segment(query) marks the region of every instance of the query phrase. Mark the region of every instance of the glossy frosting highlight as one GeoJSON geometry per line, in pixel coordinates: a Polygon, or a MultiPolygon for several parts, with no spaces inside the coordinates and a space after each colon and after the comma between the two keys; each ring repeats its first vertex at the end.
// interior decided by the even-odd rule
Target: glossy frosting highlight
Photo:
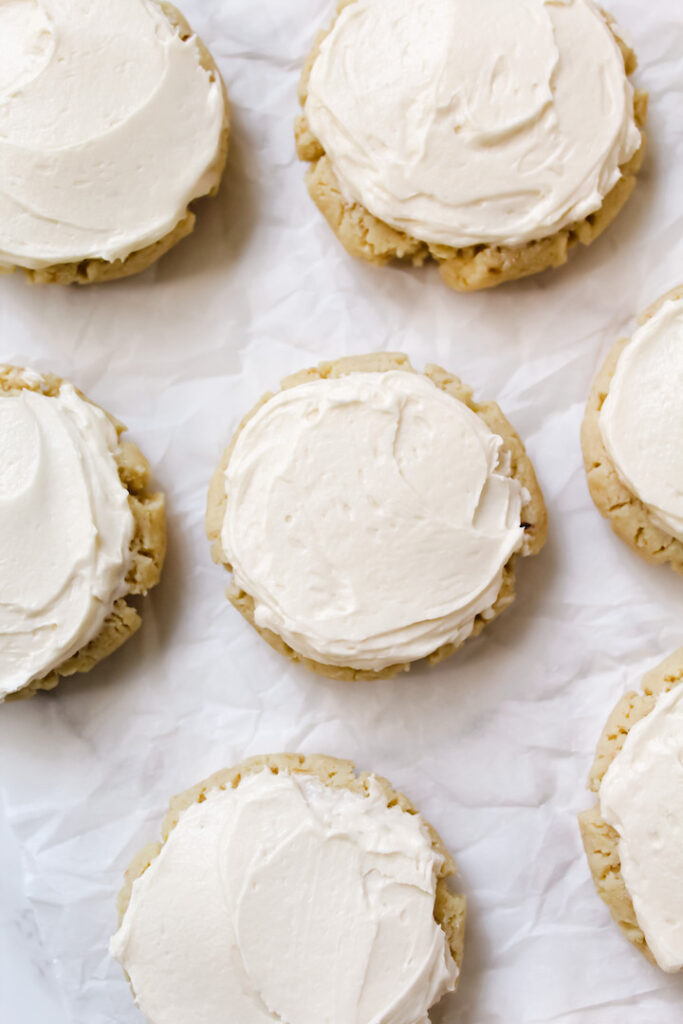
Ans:
{"type": "Polygon", "coordinates": [[[80,398],[70,384],[64,384],[55,398],[29,390],[0,395],[0,660],[0,701],[62,664],[98,634],[116,599],[126,593],[125,577],[129,567],[134,524],[126,490],[119,479],[115,455],[118,449],[117,429],[100,409],[80,398]]]}
{"type": "Polygon", "coordinates": [[[509,474],[503,443],[470,408],[419,374],[391,370],[383,373],[356,372],[334,379],[317,380],[288,388],[268,400],[246,424],[237,439],[225,473],[227,505],[220,539],[226,559],[233,568],[235,584],[255,599],[255,623],[278,633],[295,651],[325,664],[373,670],[427,656],[444,644],[461,642],[471,633],[476,615],[490,611],[501,589],[503,568],[522,543],[521,512],[524,490],[509,474]]]}
{"type": "Polygon", "coordinates": [[[305,113],[312,132],[323,144],[347,201],[357,201],[382,221],[423,241],[459,247],[482,243],[517,245],[548,236],[597,210],[620,176],[620,168],[638,149],[641,137],[634,120],[633,95],[620,50],[604,18],[592,0],[354,0],[342,9],[311,69],[305,113]]]}
{"type": "Polygon", "coordinates": [[[245,1024],[322,1024],[427,1024],[429,1007],[454,986],[458,973],[443,931],[434,920],[435,885],[442,862],[420,817],[387,805],[378,787],[371,781],[368,796],[326,785],[313,776],[263,771],[243,778],[236,788],[208,791],[205,800],[184,810],[158,856],[134,883],[130,903],[110,949],[131,978],[137,1003],[150,1024],[224,1024],[229,1020],[245,1024]]]}
{"type": "Polygon", "coordinates": [[[600,413],[599,426],[603,442],[618,475],[627,488],[647,506],[659,528],[683,541],[683,308],[683,298],[665,302],[653,316],[640,326],[621,353],[600,413]]]}
{"type": "Polygon", "coordinates": [[[188,203],[216,186],[225,109],[221,82],[201,65],[197,37],[182,40],[157,3],[146,0],[10,0],[0,5],[0,265],[16,265],[34,269],[91,258],[122,259],[169,234],[184,215],[188,203]]]}

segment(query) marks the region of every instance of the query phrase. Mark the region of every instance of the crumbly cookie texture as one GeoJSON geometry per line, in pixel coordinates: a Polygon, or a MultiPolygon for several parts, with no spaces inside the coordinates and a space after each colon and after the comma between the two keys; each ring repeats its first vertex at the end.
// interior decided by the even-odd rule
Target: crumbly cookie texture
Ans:
{"type": "MultiPolygon", "coordinates": [[[[148,462],[133,441],[122,441],[120,445],[117,461],[120,480],[129,493],[129,506],[134,517],[135,531],[130,547],[132,560],[126,579],[128,594],[116,601],[99,634],[61,665],[42,678],[33,681],[21,690],[7,697],[7,701],[32,698],[39,690],[53,690],[63,677],[87,672],[119,647],[138,630],[141,624],[140,613],[127,601],[128,597],[145,594],[159,582],[166,551],[165,499],[162,493],[147,493],[150,470],[148,462]]],[[[64,381],[53,374],[37,375],[21,368],[0,365],[0,394],[15,394],[22,390],[29,390],[49,396],[57,396],[64,381]]],[[[110,414],[103,410],[115,427],[120,439],[126,428],[110,414]]],[[[77,389],[78,396],[86,401],[90,400],[77,389]]]]}
{"type": "MultiPolygon", "coordinates": [[[[571,248],[577,244],[590,245],[617,215],[631,194],[643,159],[645,136],[639,149],[627,163],[621,166],[622,177],[604,199],[601,207],[585,218],[547,237],[518,246],[498,245],[488,243],[459,248],[425,242],[393,228],[373,215],[359,203],[348,203],[344,198],[336,175],[322,145],[312,132],[304,114],[295,121],[295,140],[299,159],[310,164],[306,177],[309,193],[341,243],[351,255],[380,266],[399,259],[419,266],[429,260],[437,261],[443,281],[450,287],[459,291],[475,291],[534,274],[567,262],[571,248]]],[[[306,103],[310,73],[323,41],[334,26],[319,33],[304,68],[299,85],[299,98],[302,109],[306,103]]],[[[614,35],[623,56],[626,73],[630,76],[638,66],[635,53],[615,30],[613,17],[603,10],[603,15],[614,35]]],[[[636,89],[634,99],[634,116],[641,131],[647,118],[648,93],[636,89]]],[[[355,0],[339,0],[337,14],[350,3],[355,0]]]]}
{"type": "MultiPolygon", "coordinates": [[[[637,553],[654,563],[669,563],[676,572],[683,574],[683,543],[654,523],[649,509],[622,483],[603,443],[599,425],[599,417],[621,354],[631,339],[620,339],[614,344],[593,383],[582,426],[581,437],[584,465],[591,497],[602,516],[608,519],[613,531],[637,553]]],[[[667,300],[683,298],[683,284],[667,293],[645,311],[637,322],[641,325],[653,316],[667,300]]]]}
{"type": "MultiPolygon", "coordinates": [[[[196,215],[189,207],[175,226],[166,236],[143,248],[133,252],[123,260],[86,259],[79,262],[57,264],[37,269],[14,266],[1,269],[0,273],[21,270],[32,283],[42,284],[83,285],[101,283],[127,277],[144,271],[195,229],[196,215]]],[[[220,149],[214,165],[218,174],[218,184],[207,194],[213,196],[217,194],[227,158],[230,130],[230,107],[226,88],[214,59],[202,41],[197,37],[201,66],[221,82],[225,103],[225,114],[220,149]]],[[[178,30],[181,39],[187,39],[195,34],[182,14],[170,3],[165,0],[151,0],[161,8],[171,25],[178,30]]]]}
{"type": "MultiPolygon", "coordinates": [[[[419,813],[405,795],[394,790],[386,779],[366,773],[357,773],[352,762],[322,755],[309,755],[284,753],[250,758],[232,768],[222,770],[172,799],[162,826],[162,843],[149,844],[137,854],[126,871],[124,885],[118,896],[117,907],[120,924],[130,902],[133,884],[147,869],[160,852],[184,810],[194,804],[203,802],[210,790],[236,788],[244,777],[268,769],[274,774],[281,772],[313,775],[328,787],[347,789],[357,793],[367,793],[369,780],[373,778],[378,784],[388,807],[398,805],[404,813],[415,814],[419,813]]],[[[466,898],[452,891],[447,880],[458,872],[455,863],[437,832],[429,823],[425,822],[433,847],[445,858],[437,882],[434,918],[445,932],[451,953],[459,969],[463,958],[466,911],[466,898]]]]}
{"type": "MultiPolygon", "coordinates": [[[[579,822],[583,843],[596,890],[609,909],[611,914],[626,936],[651,962],[655,961],[637,921],[633,904],[622,875],[618,846],[619,834],[601,818],[599,804],[579,814],[579,822]]],[[[598,742],[595,759],[589,777],[589,788],[597,794],[605,774],[622,747],[631,728],[652,711],[659,696],[683,683],[683,647],[644,676],[641,693],[629,692],[621,699],[612,712],[598,742]]]]}
{"type": "MultiPolygon", "coordinates": [[[[429,364],[424,373],[438,387],[464,403],[481,418],[492,431],[501,437],[510,456],[511,475],[525,487],[530,497],[522,510],[525,533],[521,555],[526,556],[538,553],[545,542],[547,529],[547,513],[542,493],[521,439],[494,402],[479,403],[473,402],[472,391],[456,377],[440,367],[429,364]]],[[[233,583],[227,589],[227,598],[267,642],[272,648],[321,675],[344,681],[362,681],[394,677],[398,672],[410,670],[412,662],[401,662],[376,671],[329,665],[307,658],[295,651],[278,635],[254,623],[254,598],[233,583]]],[[[397,370],[414,373],[408,357],[400,353],[375,353],[370,355],[349,357],[323,363],[285,378],[281,383],[283,390],[317,379],[340,377],[353,372],[384,372],[397,370]]],[[[214,473],[209,490],[206,524],[213,560],[232,570],[225,558],[220,538],[228,498],[225,488],[225,471],[240,433],[246,424],[273,395],[268,392],[244,418],[214,473]]],[[[496,601],[489,611],[476,617],[471,636],[476,636],[513,601],[515,594],[515,553],[504,568],[502,585],[496,601]]],[[[449,643],[440,647],[425,659],[432,664],[436,664],[455,652],[462,644],[449,643]]]]}

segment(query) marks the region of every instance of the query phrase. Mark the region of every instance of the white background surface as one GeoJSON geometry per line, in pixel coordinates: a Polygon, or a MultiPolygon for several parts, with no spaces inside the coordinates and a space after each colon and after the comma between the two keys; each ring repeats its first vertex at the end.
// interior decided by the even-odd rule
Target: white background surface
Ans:
{"type": "Polygon", "coordinates": [[[641,64],[636,83],[650,90],[649,153],[642,180],[628,206],[604,238],[559,271],[480,295],[448,293],[435,270],[373,269],[346,256],[307,196],[291,133],[299,70],[318,25],[330,19],[329,0],[184,0],[183,10],[211,48],[225,77],[234,107],[233,144],[221,197],[202,204],[197,232],[142,278],[85,290],[29,287],[19,275],[0,281],[0,360],[58,372],[125,421],[147,455],[168,498],[169,552],[162,584],[145,603],[142,632],[93,674],[61,685],[56,694],[0,709],[0,1015],[1,1024],[134,1024],[141,1021],[118,966],[107,959],[106,944],[115,924],[114,898],[127,862],[138,847],[156,837],[169,796],[245,755],[289,749],[343,755],[385,775],[414,799],[456,855],[470,905],[462,989],[432,1016],[440,1024],[671,1024],[683,1019],[683,978],[663,976],[626,943],[592,888],[574,816],[588,801],[584,781],[605,716],[624,690],[683,641],[681,581],[669,569],[646,565],[613,536],[590,502],[581,465],[578,431],[591,378],[614,338],[631,329],[633,315],[683,278],[683,22],[680,0],[614,0],[612,8],[635,41],[641,64]],[[457,372],[483,397],[496,398],[527,442],[548,501],[551,536],[542,556],[519,565],[519,598],[511,610],[446,664],[378,685],[335,684],[300,671],[270,650],[223,599],[226,575],[211,563],[203,528],[205,494],[212,469],[243,412],[282,376],[325,358],[382,348],[407,351],[418,368],[433,360],[457,372]]]}

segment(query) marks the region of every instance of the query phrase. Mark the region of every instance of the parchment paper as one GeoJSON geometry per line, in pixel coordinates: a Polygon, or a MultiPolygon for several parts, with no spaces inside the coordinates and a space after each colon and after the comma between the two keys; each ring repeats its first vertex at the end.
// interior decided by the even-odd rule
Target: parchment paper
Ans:
{"type": "Polygon", "coordinates": [[[92,674],[63,684],[54,695],[0,708],[0,771],[2,802],[0,1016],[5,1024],[135,1024],[141,1022],[120,969],[106,954],[122,872],[136,849],[156,837],[170,795],[249,754],[286,750],[331,753],[386,775],[418,804],[453,849],[470,906],[462,989],[432,1015],[441,1024],[671,1024],[683,1020],[683,980],[657,972],[626,942],[593,891],[574,816],[589,801],[585,781],[597,737],[616,699],[683,640],[681,580],[666,568],[648,566],[614,537],[589,500],[577,436],[591,378],[615,338],[632,329],[634,314],[683,279],[683,13],[680,0],[614,0],[612,7],[641,57],[637,83],[651,92],[648,161],[633,199],[605,236],[560,271],[478,295],[451,294],[433,269],[373,269],[347,256],[309,199],[293,149],[298,72],[316,31],[332,14],[329,0],[183,0],[182,9],[213,51],[226,80],[234,108],[233,143],[221,197],[202,204],[197,231],[150,272],[131,281],[89,289],[32,288],[18,275],[0,281],[0,359],[60,373],[125,421],[150,460],[168,500],[169,554],[161,586],[144,603],[142,632],[92,674]],[[443,666],[377,685],[334,684],[293,667],[270,650],[223,598],[228,576],[211,562],[202,524],[209,475],[242,414],[282,376],[326,358],[384,348],[407,351],[417,368],[432,360],[458,372],[483,397],[496,398],[528,444],[550,507],[550,539],[542,556],[519,565],[519,597],[510,611],[443,666]]]}

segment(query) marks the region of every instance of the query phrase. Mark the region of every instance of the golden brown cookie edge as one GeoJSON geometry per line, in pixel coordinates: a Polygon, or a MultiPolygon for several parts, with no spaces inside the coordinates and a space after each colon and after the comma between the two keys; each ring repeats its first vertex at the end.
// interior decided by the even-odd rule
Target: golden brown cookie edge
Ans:
{"type": "MultiPolygon", "coordinates": [[[[632,158],[620,167],[621,177],[604,199],[600,208],[585,218],[547,237],[517,246],[496,245],[489,243],[457,248],[425,242],[390,226],[369,212],[362,204],[346,202],[330,161],[322,145],[313,133],[303,112],[295,120],[295,140],[298,158],[309,165],[305,181],[312,199],[345,249],[353,256],[375,265],[384,265],[397,260],[419,265],[430,259],[438,264],[442,278],[449,287],[462,292],[477,291],[558,267],[567,262],[571,248],[580,243],[587,246],[597,239],[615,218],[632,193],[644,155],[646,139],[643,129],[647,118],[648,94],[641,90],[634,90],[634,118],[641,131],[641,145],[632,158]]],[[[301,108],[305,106],[310,73],[323,41],[332,30],[340,12],[355,0],[339,0],[335,18],[328,29],[320,31],[306,60],[300,79],[298,94],[301,108]]],[[[601,7],[600,11],[622,54],[626,76],[631,76],[637,67],[637,59],[633,50],[617,32],[615,18],[601,7]]]]}
{"type": "MultiPolygon", "coordinates": [[[[543,496],[532,465],[520,437],[494,402],[479,404],[472,400],[472,391],[455,376],[431,363],[423,373],[438,387],[464,403],[483,420],[492,431],[502,437],[506,450],[510,455],[512,476],[520,481],[531,497],[522,510],[525,527],[525,539],[520,555],[525,556],[538,553],[545,542],[547,530],[547,513],[543,496]]],[[[400,672],[409,671],[414,662],[400,662],[376,671],[329,665],[306,657],[293,650],[279,635],[255,624],[253,597],[231,583],[227,591],[227,597],[233,605],[273,649],[321,676],[343,681],[369,681],[392,678],[400,672]]],[[[401,353],[378,352],[325,362],[287,377],[281,383],[282,390],[311,380],[340,376],[354,372],[385,372],[392,370],[416,373],[407,356],[401,353]]],[[[206,528],[213,560],[231,571],[231,567],[224,557],[220,537],[227,501],[225,489],[225,471],[239,435],[251,418],[274,395],[268,391],[255,405],[242,420],[212,477],[207,503],[206,528]]],[[[476,636],[506,608],[512,603],[515,595],[515,563],[518,555],[514,553],[504,568],[502,585],[496,600],[489,612],[476,616],[473,630],[461,644],[444,644],[423,660],[433,665],[450,656],[472,637],[476,636]]]]}
{"type": "MultiPolygon", "coordinates": [[[[177,823],[182,812],[194,804],[202,802],[210,790],[236,788],[243,777],[268,769],[276,775],[279,771],[314,775],[325,785],[347,789],[359,793],[367,793],[368,781],[373,778],[378,784],[388,806],[398,805],[405,813],[418,814],[416,808],[404,794],[394,789],[386,779],[372,773],[357,773],[353,762],[324,755],[310,755],[283,753],[251,757],[230,768],[221,770],[171,799],[168,811],[162,823],[162,843],[147,844],[132,860],[124,875],[124,884],[117,897],[118,920],[120,925],[130,902],[134,883],[147,869],[160,852],[177,823]]],[[[447,880],[457,874],[457,868],[454,860],[434,827],[420,815],[429,833],[433,847],[445,859],[438,877],[434,913],[435,920],[444,931],[454,960],[460,970],[463,961],[466,915],[466,899],[464,895],[453,892],[447,880]]]]}
{"type": "MultiPolygon", "coordinates": [[[[126,428],[110,413],[92,401],[76,388],[79,398],[102,410],[116,430],[121,444],[117,459],[120,481],[129,493],[129,502],[136,530],[131,543],[132,560],[126,579],[129,589],[127,594],[116,601],[99,634],[58,667],[5,698],[7,702],[32,698],[39,690],[53,690],[63,677],[88,672],[117,649],[140,628],[141,618],[136,608],[127,603],[127,597],[145,594],[159,582],[166,551],[165,499],[161,493],[147,493],[150,472],[149,464],[138,447],[131,441],[120,440],[126,428]]],[[[57,396],[65,380],[51,373],[38,375],[21,367],[0,364],[0,394],[15,394],[22,390],[30,390],[51,397],[57,396]]]]}
{"type": "MultiPolygon", "coordinates": [[[[637,920],[635,909],[621,872],[618,834],[600,815],[599,803],[578,815],[579,825],[583,844],[594,885],[598,894],[629,941],[655,965],[655,960],[637,920]]],[[[643,677],[641,692],[631,691],[625,694],[613,709],[597,743],[595,758],[589,776],[589,788],[597,795],[606,772],[621,749],[631,728],[653,710],[658,696],[683,683],[683,648],[680,648],[643,677]]]]}
{"type": "MultiPolygon", "coordinates": [[[[34,284],[86,285],[103,283],[128,277],[143,272],[155,263],[179,242],[194,231],[196,216],[191,207],[205,196],[193,199],[171,231],[160,239],[129,254],[126,258],[111,261],[97,258],[88,258],[78,262],[62,263],[34,269],[18,265],[1,267],[0,272],[5,273],[20,271],[34,284]]],[[[179,31],[182,38],[195,36],[200,54],[200,65],[216,77],[221,84],[224,102],[224,120],[219,151],[214,165],[217,173],[217,185],[207,194],[212,197],[218,193],[227,161],[230,133],[230,105],[225,83],[211,54],[199,36],[193,32],[188,22],[177,8],[166,0],[151,0],[162,9],[170,24],[179,31]]]]}

